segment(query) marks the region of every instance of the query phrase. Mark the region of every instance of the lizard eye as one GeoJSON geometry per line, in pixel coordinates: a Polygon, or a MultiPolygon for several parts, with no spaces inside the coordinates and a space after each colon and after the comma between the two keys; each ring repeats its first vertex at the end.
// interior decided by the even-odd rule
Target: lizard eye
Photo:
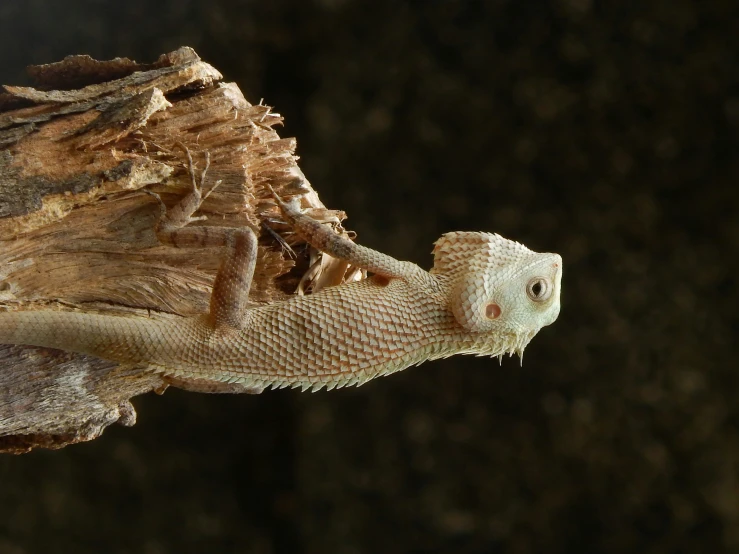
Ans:
{"type": "Polygon", "coordinates": [[[530,299],[536,302],[542,302],[547,300],[551,296],[553,288],[548,280],[540,277],[537,277],[530,280],[527,285],[526,292],[530,299]]]}

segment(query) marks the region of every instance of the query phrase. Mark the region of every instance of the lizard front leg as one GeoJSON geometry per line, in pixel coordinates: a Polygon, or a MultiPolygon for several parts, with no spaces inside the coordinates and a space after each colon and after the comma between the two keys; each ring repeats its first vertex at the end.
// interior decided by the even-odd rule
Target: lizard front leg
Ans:
{"type": "Polygon", "coordinates": [[[398,260],[390,256],[369,248],[357,244],[333,232],[328,226],[324,225],[300,211],[297,201],[289,202],[283,201],[270,186],[268,186],[285,219],[302,238],[312,246],[333,257],[344,260],[354,266],[388,278],[396,278],[409,279],[415,277],[429,275],[414,263],[398,260]]]}

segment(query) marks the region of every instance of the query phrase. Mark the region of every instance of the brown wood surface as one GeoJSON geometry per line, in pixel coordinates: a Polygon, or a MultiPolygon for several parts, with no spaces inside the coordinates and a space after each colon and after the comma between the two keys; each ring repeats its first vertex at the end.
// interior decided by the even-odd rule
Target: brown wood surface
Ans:
{"type": "MultiPolygon", "coordinates": [[[[211,285],[220,261],[220,249],[179,249],[159,244],[153,230],[159,211],[155,200],[141,190],[145,187],[159,193],[169,206],[181,198],[191,184],[183,146],[191,151],[198,172],[204,168],[206,152],[212,160],[204,187],[222,182],[201,208],[211,225],[281,228],[264,187],[267,183],[284,192],[303,192],[303,206],[320,219],[339,222],[343,214],[325,209],[296,165],[295,139],[281,139],[273,128],[283,120],[267,106],[248,103],[235,83],[222,83],[220,73],[189,48],[182,48],[146,65],[123,59],[101,62],[85,56],[71,56],[58,63],[29,68],[38,88],[6,86],[0,97],[0,309],[26,309],[60,304],[83,310],[154,310],[184,315],[206,312],[211,285]]],[[[151,373],[86,356],[42,348],[0,344],[0,452],[24,452],[36,447],[56,448],[97,437],[110,424],[134,425],[137,416],[129,399],[140,394],[177,385],[151,373]]],[[[270,302],[294,290],[311,262],[324,267],[332,260],[306,259],[307,249],[282,247],[266,229],[260,240],[260,256],[251,295],[253,302],[270,302]]],[[[289,237],[292,247],[302,246],[296,237],[289,237]]]]}

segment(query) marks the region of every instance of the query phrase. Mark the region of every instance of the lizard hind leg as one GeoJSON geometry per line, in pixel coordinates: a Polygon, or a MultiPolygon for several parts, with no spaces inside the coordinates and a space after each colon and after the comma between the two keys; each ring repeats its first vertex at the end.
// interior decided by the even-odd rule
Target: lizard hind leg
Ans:
{"type": "Polygon", "coordinates": [[[207,193],[203,193],[205,178],[210,165],[210,156],[206,152],[206,164],[198,180],[196,176],[193,160],[189,150],[183,144],[177,143],[186,153],[192,189],[183,199],[170,209],[166,207],[157,193],[146,191],[159,202],[160,217],[155,229],[158,238],[163,243],[178,247],[202,247],[225,246],[226,252],[214,282],[207,322],[213,330],[224,328],[240,328],[244,323],[249,304],[249,293],[256,265],[257,253],[257,239],[253,231],[248,227],[239,227],[189,226],[190,223],[205,220],[207,216],[197,216],[193,215],[212,191],[219,185],[220,181],[216,182],[207,193]]]}
{"type": "Polygon", "coordinates": [[[209,321],[214,328],[240,328],[244,325],[249,306],[249,293],[256,265],[258,246],[257,239],[253,231],[247,228],[233,230],[227,241],[227,251],[216,277],[211,295],[209,321]]]}

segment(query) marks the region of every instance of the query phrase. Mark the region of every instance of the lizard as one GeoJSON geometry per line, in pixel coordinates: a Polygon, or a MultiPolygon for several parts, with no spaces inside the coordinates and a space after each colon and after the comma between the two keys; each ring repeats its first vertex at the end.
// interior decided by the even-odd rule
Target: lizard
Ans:
{"type": "Polygon", "coordinates": [[[301,211],[298,198],[286,201],[266,185],[285,222],[312,247],[370,273],[368,278],[325,288],[317,292],[263,305],[249,303],[249,292],[257,258],[257,237],[250,227],[226,228],[188,225],[205,217],[194,216],[207,195],[203,191],[206,167],[197,183],[191,155],[187,152],[193,189],[168,211],[158,195],[147,190],[159,202],[160,214],[155,230],[160,241],[180,247],[224,246],[225,252],[212,289],[208,314],[158,317],[129,314],[122,315],[49,308],[0,312],[0,344],[32,345],[86,354],[123,364],[133,364],[162,375],[168,383],[194,391],[259,393],[268,388],[299,387],[302,391],[357,385],[426,361],[460,354],[500,357],[507,353],[522,356],[524,349],[541,328],[555,322],[560,310],[562,259],[558,254],[534,252],[517,242],[486,232],[448,232],[435,242],[431,271],[352,242],[301,211]]]}

